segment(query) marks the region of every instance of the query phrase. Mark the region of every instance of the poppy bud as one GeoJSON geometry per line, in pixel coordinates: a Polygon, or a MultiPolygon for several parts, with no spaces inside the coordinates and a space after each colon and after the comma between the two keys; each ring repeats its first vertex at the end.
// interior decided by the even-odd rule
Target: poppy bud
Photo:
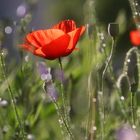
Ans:
{"type": "Polygon", "coordinates": [[[113,37],[113,38],[117,36],[119,33],[119,24],[115,23],[109,23],[108,27],[108,31],[109,35],[113,37]]]}

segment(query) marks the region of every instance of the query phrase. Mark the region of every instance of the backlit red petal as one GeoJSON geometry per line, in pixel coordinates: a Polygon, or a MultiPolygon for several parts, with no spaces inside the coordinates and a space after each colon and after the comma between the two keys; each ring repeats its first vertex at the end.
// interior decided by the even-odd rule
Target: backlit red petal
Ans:
{"type": "Polygon", "coordinates": [[[49,44],[45,45],[47,46],[42,47],[42,51],[46,56],[47,59],[51,59],[51,60],[62,57],[64,55],[65,55],[66,50],[69,44],[70,38],[70,36],[66,34],[54,40],[49,44]]]}
{"type": "Polygon", "coordinates": [[[49,29],[47,30],[42,30],[34,31],[32,34],[36,40],[40,45],[41,47],[45,46],[54,40],[58,38],[63,35],[64,35],[64,32],[60,30],[56,29],[49,29]]]}
{"type": "Polygon", "coordinates": [[[75,48],[78,41],[80,37],[84,32],[85,31],[85,27],[83,26],[79,28],[78,28],[75,30],[67,34],[70,35],[70,39],[71,37],[69,45],[66,51],[66,55],[70,54],[75,48]]]}
{"type": "Polygon", "coordinates": [[[28,44],[21,44],[20,46],[24,49],[32,53],[34,52],[35,48],[32,46],[28,44]]]}
{"type": "Polygon", "coordinates": [[[47,56],[42,52],[41,48],[39,48],[37,49],[32,53],[38,56],[46,58],[45,57],[47,56]]]}
{"type": "Polygon", "coordinates": [[[140,31],[138,30],[133,30],[135,31],[131,31],[130,34],[130,39],[132,44],[136,46],[139,46],[140,44],[140,31]]]}
{"type": "Polygon", "coordinates": [[[76,29],[76,25],[74,21],[72,20],[63,20],[65,21],[61,21],[61,22],[57,24],[52,27],[54,29],[59,29],[65,32],[66,33],[70,32],[76,29]]]}
{"type": "Polygon", "coordinates": [[[26,39],[25,37],[27,43],[30,44],[36,48],[39,48],[40,46],[40,45],[36,40],[33,35],[33,33],[30,33],[26,35],[26,39]]]}
{"type": "Polygon", "coordinates": [[[81,31],[80,36],[82,36],[86,29],[86,27],[84,26],[79,27],[81,28],[81,31]]]}

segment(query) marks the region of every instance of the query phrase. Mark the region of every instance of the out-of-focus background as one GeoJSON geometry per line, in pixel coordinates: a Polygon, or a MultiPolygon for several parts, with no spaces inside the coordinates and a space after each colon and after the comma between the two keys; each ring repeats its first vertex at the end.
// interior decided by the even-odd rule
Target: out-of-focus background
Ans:
{"type": "MultiPolygon", "coordinates": [[[[80,49],[62,60],[64,70],[65,88],[64,87],[67,104],[70,108],[70,114],[72,131],[74,134],[77,140],[85,140],[87,134],[90,138],[99,139],[100,131],[98,132],[99,119],[98,115],[98,104],[95,103],[99,86],[98,84],[100,75],[103,68],[106,55],[109,52],[111,44],[111,39],[107,32],[107,27],[109,23],[115,22],[119,24],[119,34],[117,37],[116,50],[112,61],[114,76],[117,79],[121,72],[124,62],[125,55],[128,50],[132,46],[129,40],[129,34],[130,30],[136,28],[132,18],[132,14],[128,0],[0,0],[0,48],[5,59],[6,75],[12,90],[18,113],[22,124],[23,124],[26,135],[26,139],[31,140],[62,140],[61,128],[59,126],[59,118],[57,115],[55,108],[53,104],[43,90],[43,82],[40,77],[37,65],[39,61],[45,62],[47,68],[51,66],[51,71],[56,90],[59,98],[60,94],[59,91],[61,74],[58,61],[49,61],[35,56],[20,49],[19,45],[23,42],[25,34],[34,30],[50,28],[53,25],[64,19],[74,19],[78,26],[84,25],[88,27],[84,35],[80,40],[77,45],[80,49]],[[92,74],[91,82],[93,101],[93,108],[91,108],[91,114],[89,114],[89,75],[92,74]],[[92,123],[87,125],[88,116],[91,120],[93,119],[92,123]]],[[[17,140],[21,139],[19,132],[19,128],[12,105],[11,99],[9,95],[8,86],[1,70],[0,71],[0,140],[17,140]]],[[[106,122],[106,135],[105,139],[111,140],[116,138],[116,132],[124,123],[129,123],[123,115],[124,108],[120,107],[120,102],[113,90],[112,78],[108,72],[106,79],[106,92],[107,92],[105,100],[107,106],[106,109],[108,114],[108,118],[106,122]]],[[[132,68],[130,77],[133,79],[133,68],[132,68]]],[[[131,112],[128,109],[126,116],[131,112]]],[[[127,101],[126,105],[129,109],[129,104],[127,101]]]]}

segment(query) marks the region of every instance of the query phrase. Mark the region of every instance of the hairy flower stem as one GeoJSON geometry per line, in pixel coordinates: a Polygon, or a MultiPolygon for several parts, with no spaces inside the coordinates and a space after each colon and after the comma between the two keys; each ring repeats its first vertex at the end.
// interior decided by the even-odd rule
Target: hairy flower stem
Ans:
{"type": "Polygon", "coordinates": [[[9,95],[12,103],[16,118],[21,131],[22,139],[22,140],[26,140],[25,139],[24,126],[23,128],[22,123],[19,116],[16,105],[14,98],[14,97],[11,87],[7,78],[5,65],[4,60],[2,54],[0,56],[2,69],[4,78],[6,80],[8,88],[9,95]]]}
{"type": "Polygon", "coordinates": [[[139,24],[140,21],[136,20],[139,19],[136,17],[139,17],[138,13],[140,12],[138,6],[138,0],[128,0],[130,5],[133,17],[136,27],[139,29],[140,27],[139,28],[140,22],[139,24]]]}
{"type": "MultiPolygon", "coordinates": [[[[60,83],[61,89],[61,94],[63,107],[65,119],[68,121],[67,109],[65,101],[64,90],[63,80],[61,76],[61,85],[60,83]]],[[[62,65],[61,58],[59,58],[59,63],[61,70],[62,74],[63,73],[63,69],[62,65]]]]}
{"type": "MultiPolygon", "coordinates": [[[[64,129],[65,128],[67,132],[70,137],[70,140],[74,140],[74,137],[71,131],[69,126],[68,125],[64,115],[60,106],[57,102],[55,98],[50,94],[48,94],[51,100],[54,104],[59,118],[61,120],[59,121],[60,127],[64,129]]],[[[43,87],[46,93],[47,93],[47,89],[46,84],[45,82],[43,87]]]]}
{"type": "MultiPolygon", "coordinates": [[[[133,53],[135,53],[137,60],[137,65],[138,73],[138,77],[140,77],[139,64],[140,66],[140,54],[138,53],[140,53],[138,49],[139,48],[134,47],[132,48],[127,52],[125,60],[123,69],[123,73],[129,78],[128,76],[128,65],[130,61],[130,58],[133,53]]],[[[130,102],[131,106],[131,121],[134,126],[135,124],[136,115],[135,111],[136,97],[136,93],[131,92],[130,94],[131,104],[130,102]]],[[[137,91],[139,92],[140,88],[140,81],[138,81],[138,87],[137,91]]],[[[129,80],[128,78],[128,82],[129,80]]],[[[130,86],[130,83],[129,84],[130,86]]]]}
{"type": "MultiPolygon", "coordinates": [[[[63,109],[64,116],[62,115],[63,116],[65,121],[65,126],[66,124],[67,128],[72,140],[73,140],[73,136],[71,130],[70,129],[69,120],[68,111],[67,113],[67,108],[65,100],[64,91],[63,79],[61,79],[61,86],[60,84],[61,88],[61,95],[62,99],[63,109]]],[[[59,58],[59,63],[61,70],[62,74],[63,72],[63,68],[61,60],[61,58],[59,58]]]]}
{"type": "Polygon", "coordinates": [[[100,117],[101,131],[101,140],[104,140],[104,129],[105,129],[104,127],[105,123],[104,125],[105,121],[105,116],[104,101],[104,81],[105,75],[106,73],[112,58],[114,51],[115,43],[115,39],[116,38],[112,37],[112,45],[110,54],[106,61],[105,67],[102,74],[102,82],[100,96],[100,117]]]}

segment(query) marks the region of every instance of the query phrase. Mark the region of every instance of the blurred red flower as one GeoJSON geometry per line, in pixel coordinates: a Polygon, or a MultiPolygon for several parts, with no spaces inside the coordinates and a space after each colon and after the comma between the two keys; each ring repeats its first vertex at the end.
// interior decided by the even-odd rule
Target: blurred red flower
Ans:
{"type": "Polygon", "coordinates": [[[140,31],[138,30],[134,30],[130,32],[130,40],[133,45],[138,46],[140,45],[140,31]]]}
{"type": "Polygon", "coordinates": [[[34,31],[26,35],[24,44],[21,44],[21,47],[34,54],[35,55],[40,56],[44,58],[52,60],[58,58],[66,56],[70,54],[74,50],[77,43],[80,37],[84,32],[85,30],[85,26],[80,26],[82,27],[77,28],[75,22],[72,20],[65,20],[55,25],[51,28],[46,30],[40,30],[34,31]]]}

